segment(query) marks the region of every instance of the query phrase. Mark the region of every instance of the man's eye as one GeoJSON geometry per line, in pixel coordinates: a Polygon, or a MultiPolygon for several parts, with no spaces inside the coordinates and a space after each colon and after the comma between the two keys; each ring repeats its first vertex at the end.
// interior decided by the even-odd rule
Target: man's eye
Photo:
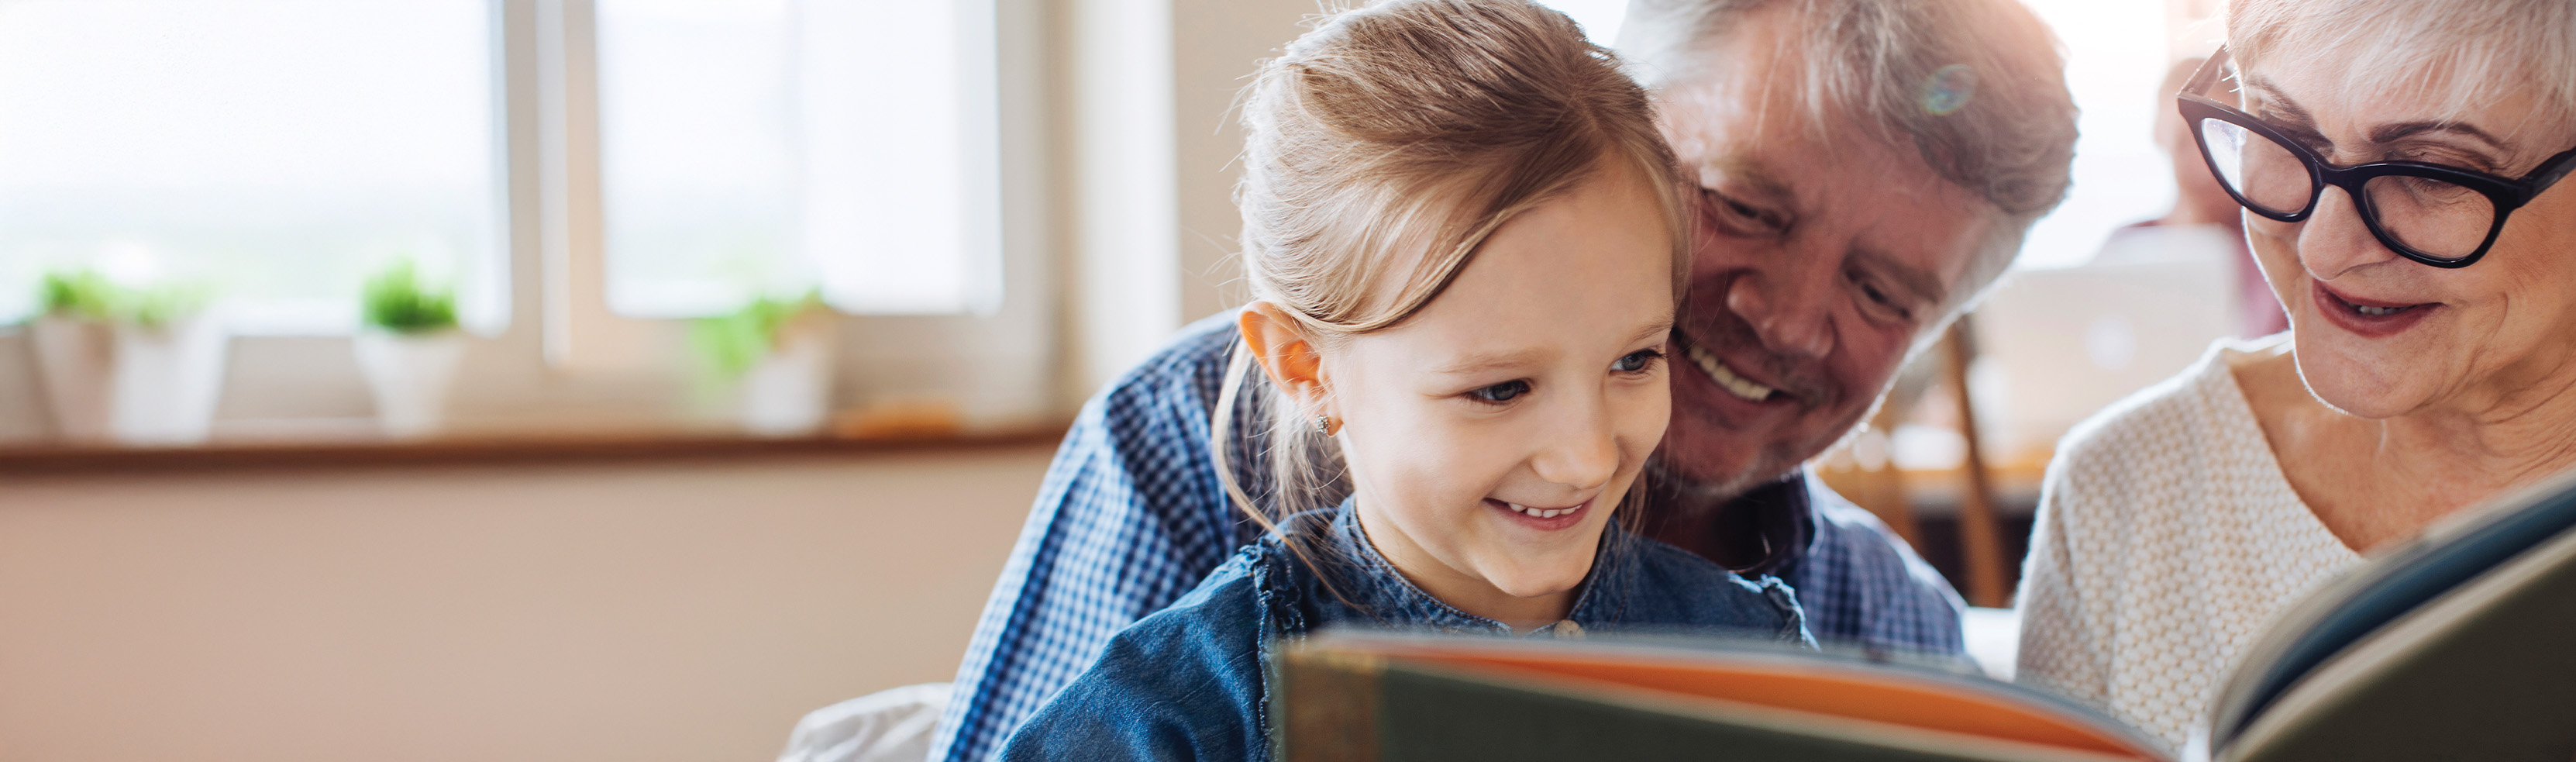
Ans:
{"type": "Polygon", "coordinates": [[[1703,189],[1703,205],[1715,226],[1727,232],[1743,235],[1771,234],[1779,232],[1780,225],[1776,217],[1765,210],[1714,191],[1703,189]]]}
{"type": "Polygon", "coordinates": [[[1885,306],[1893,306],[1893,300],[1886,293],[1875,286],[1864,282],[1861,287],[1866,297],[1874,303],[1885,306]]]}
{"type": "Polygon", "coordinates": [[[1855,272],[1848,276],[1866,309],[1886,319],[1897,320],[1911,320],[1913,311],[1912,305],[1865,274],[1855,272]]]}
{"type": "Polygon", "coordinates": [[[1530,388],[1529,382],[1522,380],[1517,380],[1474,389],[1468,392],[1468,396],[1482,402],[1498,404],[1508,402],[1528,392],[1530,388]]]}
{"type": "Polygon", "coordinates": [[[1612,367],[1614,371],[1626,373],[1642,373],[1653,369],[1657,363],[1663,359],[1664,355],[1660,350],[1649,349],[1631,353],[1614,362],[1612,367]]]}

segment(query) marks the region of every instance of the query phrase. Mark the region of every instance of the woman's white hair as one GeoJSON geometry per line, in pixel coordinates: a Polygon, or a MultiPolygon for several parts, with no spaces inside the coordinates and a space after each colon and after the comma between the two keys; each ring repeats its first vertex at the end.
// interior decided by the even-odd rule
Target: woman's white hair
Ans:
{"type": "Polygon", "coordinates": [[[2445,114],[2466,114],[2488,107],[2512,92],[2531,92],[2541,97],[2540,117],[2564,122],[2576,117],[2576,2],[2565,0],[2235,0],[2226,21],[2229,50],[2241,67],[2293,65],[2303,62],[2324,62],[2347,74],[2336,85],[2339,95],[2364,92],[2380,97],[2430,97],[2445,114]]]}
{"type": "Polygon", "coordinates": [[[1975,193],[1998,209],[2004,219],[1966,273],[1952,308],[1964,308],[2012,262],[2031,223],[2055,208],[2065,195],[2076,132],[2076,109],[2063,81],[2063,61],[2053,35],[2034,14],[2014,0],[1631,0],[1616,46],[1638,80],[1657,92],[1698,81],[1726,46],[1743,42],[1735,32],[1750,15],[1777,9],[1797,20],[1796,37],[1780,41],[1799,63],[1796,95],[1811,128],[1856,127],[1892,146],[1912,145],[1937,176],[1975,193]]]}

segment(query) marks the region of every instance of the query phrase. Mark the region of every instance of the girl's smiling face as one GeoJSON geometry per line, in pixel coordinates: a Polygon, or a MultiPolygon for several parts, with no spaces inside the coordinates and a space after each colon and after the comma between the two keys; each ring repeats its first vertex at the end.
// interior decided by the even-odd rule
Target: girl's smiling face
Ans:
{"type": "Polygon", "coordinates": [[[1675,247],[1657,195],[1642,173],[1609,160],[1571,191],[1513,217],[1493,233],[1447,288],[1416,314],[1392,327],[1343,339],[1312,354],[1279,350],[1298,340],[1277,307],[1256,302],[1243,319],[1246,334],[1273,377],[1316,413],[1331,415],[1356,494],[1360,522],[1377,549],[1423,590],[1466,612],[1527,628],[1562,618],[1592,564],[1600,536],[1664,431],[1669,412],[1665,343],[1674,315],[1675,247]]]}

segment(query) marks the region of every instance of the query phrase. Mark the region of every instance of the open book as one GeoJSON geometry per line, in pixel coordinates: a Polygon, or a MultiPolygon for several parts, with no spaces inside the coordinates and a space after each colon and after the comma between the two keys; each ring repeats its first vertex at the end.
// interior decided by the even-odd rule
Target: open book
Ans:
{"type": "Polygon", "coordinates": [[[2186,749],[2168,749],[2148,735],[2074,703],[1982,676],[1834,654],[1686,641],[1535,641],[1360,633],[1325,633],[1283,650],[1274,665],[1281,700],[1271,711],[1284,760],[1541,760],[1748,759],[1775,760],[2201,760],[2255,762],[2294,760],[2576,760],[2576,476],[2569,476],[2439,526],[2414,543],[2380,556],[2291,608],[2236,666],[2186,749]]]}

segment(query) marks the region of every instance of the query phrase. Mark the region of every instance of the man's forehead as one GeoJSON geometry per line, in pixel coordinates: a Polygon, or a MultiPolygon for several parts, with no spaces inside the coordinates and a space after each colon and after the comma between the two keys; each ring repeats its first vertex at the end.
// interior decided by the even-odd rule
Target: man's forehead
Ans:
{"type": "Polygon", "coordinates": [[[1883,271],[1932,301],[1942,301],[1987,237],[1997,215],[1991,204],[1967,189],[1939,177],[1911,153],[1891,150],[1857,151],[1827,161],[1811,163],[1795,152],[1767,151],[1760,141],[1748,141],[1703,163],[1699,168],[1702,187],[1728,194],[1729,198],[1777,209],[1796,221],[1791,236],[1823,237],[1853,261],[1883,271]]]}
{"type": "Polygon", "coordinates": [[[1867,218],[1932,214],[1954,215],[1990,211],[1975,193],[1938,175],[1915,151],[1897,149],[1867,136],[1843,131],[1839,150],[1810,141],[1786,137],[1771,129],[1751,133],[1730,133],[1707,157],[1685,157],[1700,186],[1738,196],[1762,198],[1788,205],[1799,215],[1867,218]]]}

